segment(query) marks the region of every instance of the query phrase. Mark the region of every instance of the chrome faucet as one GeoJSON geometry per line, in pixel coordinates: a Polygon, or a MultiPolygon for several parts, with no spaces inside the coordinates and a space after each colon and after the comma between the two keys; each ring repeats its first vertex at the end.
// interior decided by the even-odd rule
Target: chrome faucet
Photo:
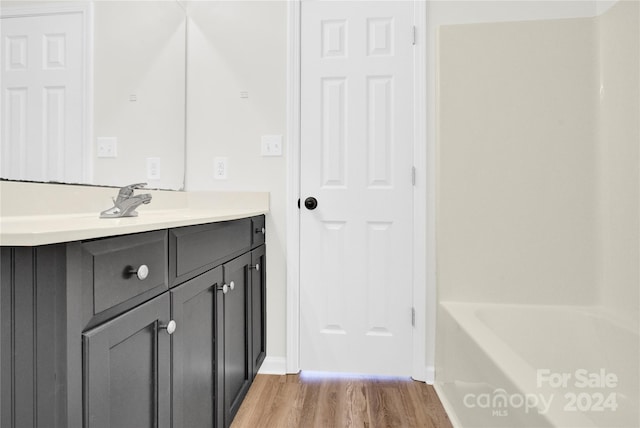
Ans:
{"type": "Polygon", "coordinates": [[[113,199],[114,206],[100,213],[100,218],[108,218],[131,217],[138,216],[136,208],[142,204],[146,204],[150,203],[152,198],[151,194],[142,194],[134,195],[134,190],[142,188],[148,183],[139,183],[137,184],[132,184],[121,188],[116,199],[113,199]]]}

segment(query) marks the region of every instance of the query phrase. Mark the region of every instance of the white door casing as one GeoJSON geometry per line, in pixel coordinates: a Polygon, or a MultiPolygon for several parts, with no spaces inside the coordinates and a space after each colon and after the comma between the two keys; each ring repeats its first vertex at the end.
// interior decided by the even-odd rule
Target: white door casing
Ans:
{"type": "Polygon", "coordinates": [[[300,369],[307,370],[410,376],[413,368],[412,338],[413,212],[412,178],[414,125],[414,62],[413,2],[399,1],[390,2],[370,1],[351,2],[303,1],[301,8],[301,92],[300,193],[302,197],[300,219],[300,369]],[[319,206],[312,211],[303,206],[307,197],[316,197],[319,206]]]}
{"type": "Polygon", "coordinates": [[[0,169],[0,176],[4,178],[43,181],[86,182],[84,141],[86,133],[85,116],[85,49],[83,13],[52,13],[2,16],[2,57],[1,62],[2,76],[2,137],[0,169]]]}

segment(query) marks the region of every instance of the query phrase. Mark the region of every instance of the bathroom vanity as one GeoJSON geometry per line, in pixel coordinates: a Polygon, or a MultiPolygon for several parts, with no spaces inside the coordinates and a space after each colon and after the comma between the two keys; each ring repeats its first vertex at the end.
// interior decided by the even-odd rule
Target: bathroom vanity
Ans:
{"type": "Polygon", "coordinates": [[[3,227],[7,229],[1,248],[0,297],[1,340],[0,345],[0,426],[8,427],[229,427],[265,356],[266,251],[265,253],[265,215],[246,215],[261,210],[251,209],[219,217],[235,219],[203,222],[203,218],[188,220],[191,224],[172,227],[167,225],[184,223],[188,211],[149,214],[147,220],[121,219],[111,224],[114,236],[102,231],[98,237],[34,245],[5,245],[19,237],[10,235],[10,219],[3,217],[3,227]],[[119,227],[139,227],[146,230],[123,234],[119,227]]]}

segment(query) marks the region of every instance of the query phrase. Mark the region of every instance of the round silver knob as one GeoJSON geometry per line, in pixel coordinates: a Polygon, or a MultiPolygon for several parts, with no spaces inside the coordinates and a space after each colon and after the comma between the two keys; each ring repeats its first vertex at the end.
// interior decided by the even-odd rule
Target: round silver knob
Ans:
{"type": "Polygon", "coordinates": [[[235,285],[234,281],[231,281],[229,285],[230,289],[230,290],[234,290],[235,286],[235,285]]]}
{"type": "Polygon", "coordinates": [[[144,280],[148,277],[149,271],[149,269],[147,265],[143,264],[144,265],[140,265],[137,269],[132,269],[128,272],[132,275],[136,275],[139,280],[144,280]]]}
{"type": "Polygon", "coordinates": [[[250,269],[255,269],[257,271],[261,270],[260,269],[260,265],[258,264],[254,265],[250,265],[250,267],[249,265],[250,269]]]}
{"type": "Polygon", "coordinates": [[[266,231],[264,227],[262,227],[261,232],[263,235],[264,235],[266,231]]]}
{"type": "Polygon", "coordinates": [[[224,295],[225,294],[229,291],[229,286],[226,284],[223,285],[218,287],[218,289],[222,291],[224,295]]]}
{"type": "Polygon", "coordinates": [[[162,324],[159,327],[162,329],[166,329],[167,333],[170,335],[174,333],[177,327],[177,325],[175,321],[174,320],[170,320],[166,325],[162,324]]]}

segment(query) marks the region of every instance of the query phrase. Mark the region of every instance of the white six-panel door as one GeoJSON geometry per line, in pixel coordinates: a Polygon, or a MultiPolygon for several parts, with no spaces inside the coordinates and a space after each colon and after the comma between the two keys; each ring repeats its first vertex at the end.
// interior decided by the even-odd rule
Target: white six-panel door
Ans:
{"type": "Polygon", "coordinates": [[[301,7],[301,188],[300,271],[300,368],[309,370],[410,376],[412,363],[412,227],[413,81],[413,3],[406,1],[362,1],[348,2],[304,0],[301,7]],[[317,209],[305,208],[305,200],[311,197],[317,199],[317,209]]]}
{"type": "Polygon", "coordinates": [[[85,182],[83,174],[84,160],[83,138],[84,94],[83,15],[78,13],[61,13],[29,16],[2,17],[1,22],[2,43],[1,68],[2,92],[2,139],[0,154],[0,177],[5,178],[44,181],[85,182]]]}

